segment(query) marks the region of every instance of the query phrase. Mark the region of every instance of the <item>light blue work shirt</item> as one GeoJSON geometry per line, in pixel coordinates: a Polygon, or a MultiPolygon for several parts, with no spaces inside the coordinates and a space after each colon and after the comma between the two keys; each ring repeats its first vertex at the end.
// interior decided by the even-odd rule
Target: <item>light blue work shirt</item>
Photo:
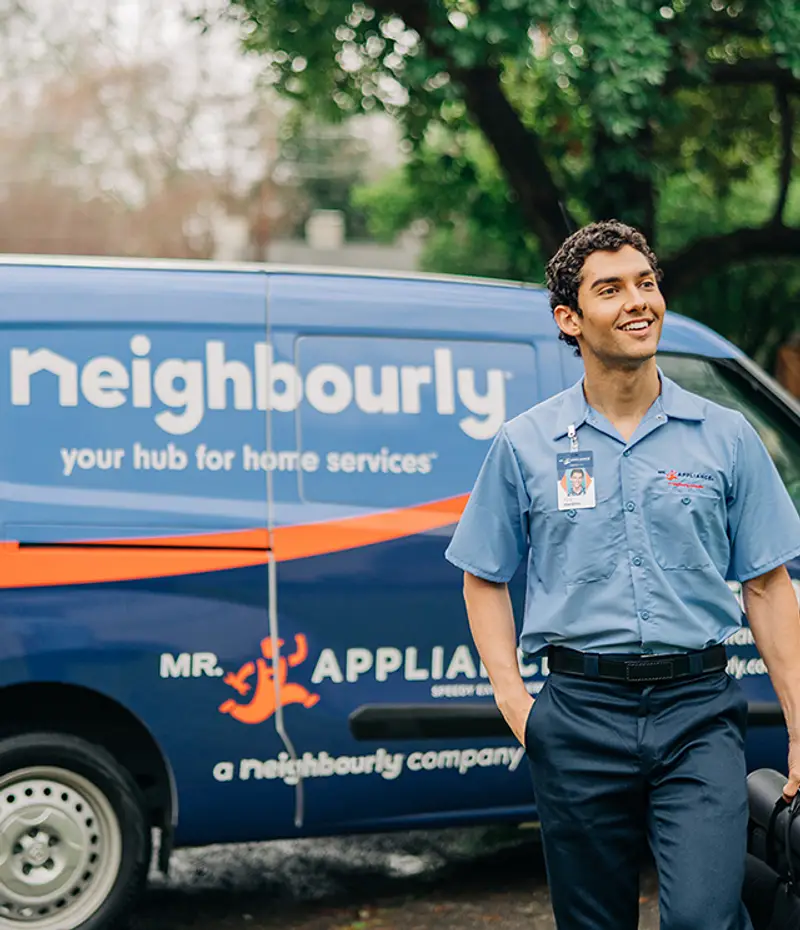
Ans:
{"type": "Polygon", "coordinates": [[[740,606],[726,580],[747,581],[800,555],[800,518],[762,441],[743,415],[684,390],[660,372],[661,392],[627,443],[605,417],[587,405],[582,381],[506,423],[493,440],[445,557],[464,571],[493,582],[508,582],[527,557],[527,586],[520,644],[524,653],[535,654],[552,644],[598,653],[660,653],[699,650],[724,641],[743,624],[740,606]],[[593,509],[558,510],[557,454],[570,452],[569,426],[573,424],[580,452],[593,452],[596,505],[593,509]]]}

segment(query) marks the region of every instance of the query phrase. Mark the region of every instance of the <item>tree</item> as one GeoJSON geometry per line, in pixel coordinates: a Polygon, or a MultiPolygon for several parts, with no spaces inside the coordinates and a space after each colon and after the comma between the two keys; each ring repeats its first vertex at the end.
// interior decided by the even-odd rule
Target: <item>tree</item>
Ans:
{"type": "Polygon", "coordinates": [[[0,249],[7,252],[48,252],[206,258],[215,253],[220,217],[240,217],[256,256],[276,229],[284,231],[293,195],[279,191],[275,178],[281,109],[274,93],[255,86],[256,67],[241,56],[232,27],[205,33],[183,15],[182,0],[169,3],[141,0],[133,6],[123,0],[75,0],[66,6],[41,0],[35,4],[19,0],[0,12],[0,249]]]}
{"type": "Polygon", "coordinates": [[[356,204],[352,195],[354,188],[368,179],[371,156],[366,140],[357,137],[353,132],[352,120],[336,124],[323,122],[295,109],[284,122],[278,152],[283,190],[292,189],[295,205],[291,233],[302,239],[306,223],[313,211],[320,210],[337,210],[343,214],[346,234],[349,238],[364,238],[366,234],[366,218],[362,209],[356,204]]]}
{"type": "MultiPolygon", "coordinates": [[[[527,233],[509,197],[495,158],[475,131],[457,158],[443,140],[429,141],[419,155],[375,183],[358,186],[353,193],[356,204],[367,213],[371,233],[379,239],[391,240],[417,218],[428,223],[427,246],[420,259],[423,270],[541,281],[544,258],[534,237],[527,233]]],[[[767,368],[773,368],[778,350],[796,332],[800,337],[800,263],[790,257],[754,260],[704,275],[702,279],[674,294],[668,282],[669,308],[698,319],[729,338],[767,368]]],[[[753,165],[741,179],[726,176],[725,191],[720,191],[712,170],[677,171],[660,185],[657,221],[661,250],[673,254],[693,238],[718,236],[739,228],[759,225],[768,215],[770,204],[764,194],[774,182],[774,167],[767,158],[753,165]]],[[[792,187],[785,209],[786,222],[800,226],[800,185],[792,187]]]]}
{"type": "Polygon", "coordinates": [[[308,104],[332,120],[382,108],[400,119],[419,175],[444,174],[452,188],[439,196],[454,196],[492,215],[505,214],[507,226],[522,243],[535,236],[540,258],[553,252],[571,223],[612,216],[635,222],[658,245],[661,192],[672,173],[711,178],[720,197],[758,163],[772,161],[774,172],[758,222],[693,236],[678,243],[664,262],[671,293],[678,294],[709,274],[756,258],[800,255],[800,228],[785,222],[794,159],[796,98],[800,89],[800,8],[791,0],[646,0],[634,4],[604,0],[231,0],[232,10],[244,13],[248,48],[264,56],[266,77],[288,98],[308,104]],[[504,182],[507,205],[480,192],[470,146],[475,135],[486,143],[504,182]],[[445,148],[444,163],[435,167],[425,155],[445,148]]]}

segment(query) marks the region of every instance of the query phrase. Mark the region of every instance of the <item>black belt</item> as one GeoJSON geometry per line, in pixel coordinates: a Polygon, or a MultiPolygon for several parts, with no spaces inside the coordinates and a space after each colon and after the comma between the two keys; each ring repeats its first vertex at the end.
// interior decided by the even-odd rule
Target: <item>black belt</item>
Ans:
{"type": "Polygon", "coordinates": [[[598,680],[611,680],[632,683],[652,683],[697,678],[725,669],[727,665],[727,655],[724,645],[720,644],[704,650],[685,654],[647,655],[608,655],[581,652],[559,646],[549,646],[548,651],[548,670],[598,680]]]}

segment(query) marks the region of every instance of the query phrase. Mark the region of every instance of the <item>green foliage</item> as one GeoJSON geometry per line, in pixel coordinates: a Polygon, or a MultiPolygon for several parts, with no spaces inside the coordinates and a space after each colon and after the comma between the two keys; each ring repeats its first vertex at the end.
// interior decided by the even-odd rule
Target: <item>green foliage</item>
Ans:
{"type": "Polygon", "coordinates": [[[355,187],[353,202],[367,213],[370,234],[389,242],[415,220],[424,220],[431,231],[422,260],[424,270],[518,279],[542,278],[543,259],[536,239],[527,229],[499,168],[496,158],[478,132],[469,130],[456,136],[442,132],[432,134],[433,138],[414,155],[409,163],[372,185],[355,187]]]}
{"type": "MultiPolygon", "coordinates": [[[[676,174],[665,180],[662,188],[658,217],[660,249],[666,253],[675,252],[695,238],[730,232],[741,227],[756,227],[768,221],[772,214],[778,191],[774,161],[765,159],[752,167],[745,177],[730,179],[721,193],[713,175],[697,169],[676,174]]],[[[790,190],[785,216],[788,225],[800,225],[800,186],[796,185],[790,190]]]]}
{"type": "MultiPolygon", "coordinates": [[[[670,308],[700,321],[729,337],[747,353],[769,369],[773,366],[777,349],[800,328],[800,263],[795,259],[765,259],[731,267],[707,276],[696,286],[669,299],[670,308]]],[[[718,198],[712,179],[702,175],[676,175],[666,183],[662,198],[660,213],[661,243],[666,250],[675,251],[696,237],[724,233],[742,227],[758,226],[770,216],[777,190],[773,166],[762,161],[745,180],[732,182],[727,197],[718,198]]],[[[800,187],[795,186],[787,202],[786,221],[792,225],[800,225],[800,187]]]]}
{"type": "MultiPolygon", "coordinates": [[[[744,306],[768,307],[763,332],[781,329],[779,304],[797,300],[797,261],[770,262],[769,230],[779,192],[781,129],[776,84],[795,95],[800,89],[800,7],[795,0],[484,0],[230,0],[246,16],[248,48],[264,57],[266,80],[328,121],[382,109],[397,117],[412,152],[404,169],[369,188],[356,188],[352,203],[366,212],[372,232],[386,240],[414,220],[425,220],[431,230],[424,265],[442,270],[541,279],[545,248],[566,232],[557,209],[550,209],[546,237],[535,222],[542,214],[541,190],[566,203],[574,223],[613,215],[640,225],[667,258],[701,237],[735,232],[742,227],[764,226],[752,269],[708,269],[713,286],[701,301],[682,293],[681,301],[695,316],[707,318],[720,280],[736,282],[744,306]]],[[[734,339],[750,342],[744,312],[719,311],[716,326],[734,339]]],[[[794,191],[783,222],[800,222],[794,191]]]]}

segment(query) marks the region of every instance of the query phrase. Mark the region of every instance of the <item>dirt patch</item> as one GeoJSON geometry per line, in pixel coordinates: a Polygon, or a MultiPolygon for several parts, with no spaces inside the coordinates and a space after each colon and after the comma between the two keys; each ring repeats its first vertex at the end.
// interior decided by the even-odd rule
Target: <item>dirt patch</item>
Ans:
{"type": "MultiPolygon", "coordinates": [[[[175,874],[169,881],[156,878],[133,924],[134,930],[376,930],[466,930],[473,927],[504,930],[555,930],[539,843],[529,835],[512,830],[480,829],[250,845],[178,853],[175,874]]],[[[653,872],[647,869],[643,882],[640,930],[658,930],[657,888],[653,872]]]]}

